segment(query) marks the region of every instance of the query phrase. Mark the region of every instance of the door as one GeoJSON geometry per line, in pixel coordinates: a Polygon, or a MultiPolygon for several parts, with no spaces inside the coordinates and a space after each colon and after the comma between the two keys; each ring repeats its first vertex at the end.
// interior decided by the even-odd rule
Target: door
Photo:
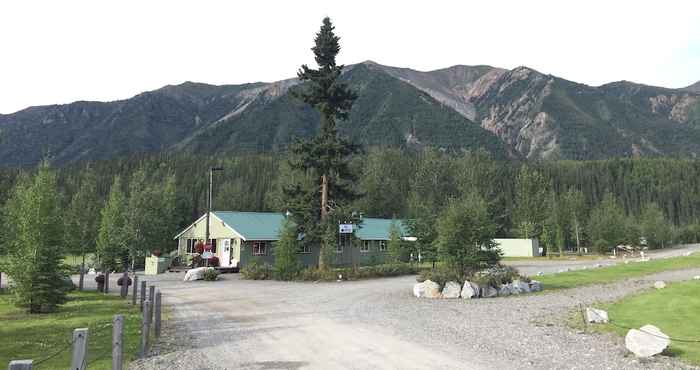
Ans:
{"type": "Polygon", "coordinates": [[[231,239],[223,239],[221,254],[222,258],[220,262],[222,268],[223,267],[230,267],[231,257],[231,239]]]}

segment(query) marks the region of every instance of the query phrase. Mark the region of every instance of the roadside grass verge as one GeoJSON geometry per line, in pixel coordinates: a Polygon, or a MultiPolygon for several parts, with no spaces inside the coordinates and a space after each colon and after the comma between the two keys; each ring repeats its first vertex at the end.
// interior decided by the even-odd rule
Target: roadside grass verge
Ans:
{"type": "MultiPolygon", "coordinates": [[[[642,293],[624,298],[614,303],[600,306],[608,312],[611,322],[625,327],[638,328],[647,324],[652,324],[670,337],[682,339],[700,340],[700,290],[700,281],[688,281],[668,284],[666,288],[659,290],[648,290],[642,293]]],[[[695,365],[700,365],[700,343],[689,343],[672,341],[669,351],[672,356],[676,356],[695,365]]],[[[621,336],[625,336],[628,330],[609,324],[588,326],[598,331],[607,332],[613,332],[621,336]]]]}
{"type": "Polygon", "coordinates": [[[621,280],[672,270],[676,270],[696,268],[700,268],[700,253],[695,253],[689,256],[661,259],[655,259],[645,262],[632,262],[628,264],[621,263],[614,266],[571,271],[536,277],[538,281],[542,282],[545,290],[564,289],[588,285],[609,283],[621,280]]]}
{"type": "Polygon", "coordinates": [[[11,295],[7,294],[0,295],[0,349],[0,366],[6,366],[12,359],[33,359],[35,363],[57,352],[64,347],[68,349],[42,364],[40,368],[51,369],[66,368],[70,366],[71,356],[71,349],[68,344],[72,338],[73,329],[77,328],[88,327],[88,361],[90,369],[111,369],[111,355],[112,319],[115,314],[124,314],[124,353],[125,363],[136,358],[140,341],[140,333],[141,317],[138,306],[134,307],[119,297],[95,292],[71,292],[67,303],[59,307],[59,312],[48,314],[29,314],[10,303],[11,295]]]}

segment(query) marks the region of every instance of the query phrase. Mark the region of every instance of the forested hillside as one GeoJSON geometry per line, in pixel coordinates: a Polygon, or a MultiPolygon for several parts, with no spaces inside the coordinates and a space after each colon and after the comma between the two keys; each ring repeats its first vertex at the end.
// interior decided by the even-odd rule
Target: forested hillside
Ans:
{"type": "MultiPolygon", "coordinates": [[[[552,221],[550,215],[561,212],[570,191],[580,191],[582,202],[574,208],[582,221],[584,243],[593,244],[588,224],[592,213],[602,205],[608,193],[626,219],[625,228],[640,224],[640,218],[649,205],[656,205],[676,232],[676,237],[685,240],[697,240],[700,230],[700,161],[683,159],[623,159],[592,161],[551,161],[531,164],[495,159],[483,152],[454,155],[430,149],[423,150],[377,149],[357,157],[351,165],[357,175],[356,190],[363,195],[352,207],[367,216],[420,218],[437,216],[451,198],[458,198],[469,192],[476,192],[489,201],[492,214],[499,224],[499,236],[519,236],[518,202],[525,202],[524,197],[530,197],[542,204],[542,224],[559,223],[571,247],[573,240],[569,216],[552,221]],[[541,175],[541,183],[535,176],[535,191],[528,190],[525,180],[534,178],[530,174],[541,175]]],[[[57,169],[60,198],[66,207],[84,179],[90,175],[97,178],[97,197],[101,205],[105,201],[114,177],[121,176],[123,190],[128,195],[133,174],[146,173],[146,183],[155,185],[174,174],[176,186],[176,216],[169,230],[175,230],[189,223],[203,213],[206,207],[207,169],[210,165],[222,165],[226,170],[215,174],[214,193],[214,208],[219,210],[284,211],[280,186],[298,175],[289,170],[285,154],[256,154],[218,157],[166,154],[84,163],[57,169]]],[[[4,169],[0,174],[0,203],[4,203],[19,174],[30,170],[4,169]]]]}

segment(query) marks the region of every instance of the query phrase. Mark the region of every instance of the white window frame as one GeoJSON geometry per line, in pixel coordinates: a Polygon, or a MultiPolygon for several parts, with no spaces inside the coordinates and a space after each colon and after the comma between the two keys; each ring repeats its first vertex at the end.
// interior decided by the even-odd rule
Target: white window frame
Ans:
{"type": "Polygon", "coordinates": [[[387,241],[383,240],[380,240],[379,243],[379,247],[378,247],[380,252],[386,252],[388,250],[387,245],[387,241]]]}
{"type": "Polygon", "coordinates": [[[268,243],[263,241],[256,241],[252,243],[252,251],[251,251],[253,256],[266,256],[268,253],[268,243]],[[261,251],[262,248],[262,253],[261,251]]]}
{"type": "Polygon", "coordinates": [[[311,246],[307,244],[302,244],[302,245],[298,253],[301,254],[310,254],[311,252],[311,246]]]}
{"type": "Polygon", "coordinates": [[[366,253],[370,252],[371,246],[371,241],[369,240],[364,240],[363,239],[362,244],[360,247],[360,252],[362,253],[366,253]]]}
{"type": "Polygon", "coordinates": [[[195,252],[195,246],[197,243],[197,239],[193,239],[187,238],[186,241],[185,250],[186,254],[194,254],[195,252]]]}

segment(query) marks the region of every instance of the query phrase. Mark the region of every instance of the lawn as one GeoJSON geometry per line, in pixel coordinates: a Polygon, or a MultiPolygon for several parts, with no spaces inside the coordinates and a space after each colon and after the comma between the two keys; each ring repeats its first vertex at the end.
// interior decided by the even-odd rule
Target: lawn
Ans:
{"type": "Polygon", "coordinates": [[[11,304],[9,294],[0,294],[0,366],[6,366],[12,359],[33,359],[35,363],[57,352],[63,348],[67,349],[51,359],[41,364],[41,368],[66,368],[70,366],[71,350],[68,346],[74,328],[88,327],[88,361],[90,369],[111,369],[111,319],[116,314],[123,314],[125,318],[124,327],[124,350],[125,362],[134,359],[138,353],[141,319],[138,306],[133,307],[118,296],[109,296],[94,292],[74,292],[69,295],[70,300],[55,313],[49,314],[29,314],[11,304]]]}
{"type": "Polygon", "coordinates": [[[543,284],[546,290],[570,288],[587,285],[609,283],[617,281],[656,273],[669,270],[674,270],[696,268],[700,268],[700,253],[695,253],[689,256],[653,260],[645,262],[634,262],[627,264],[619,264],[614,266],[565,272],[537,277],[543,284]]]}
{"type": "MultiPolygon", "coordinates": [[[[611,322],[621,326],[637,328],[647,324],[655,325],[663,332],[673,338],[700,340],[700,318],[698,314],[700,310],[700,281],[689,281],[669,284],[665,289],[657,290],[650,290],[643,293],[625,298],[615,303],[601,307],[608,311],[611,322]]],[[[700,365],[700,343],[687,343],[672,341],[670,348],[672,354],[696,365],[700,365]]],[[[609,325],[597,326],[600,330],[614,331],[623,337],[628,330],[609,325]]]]}

